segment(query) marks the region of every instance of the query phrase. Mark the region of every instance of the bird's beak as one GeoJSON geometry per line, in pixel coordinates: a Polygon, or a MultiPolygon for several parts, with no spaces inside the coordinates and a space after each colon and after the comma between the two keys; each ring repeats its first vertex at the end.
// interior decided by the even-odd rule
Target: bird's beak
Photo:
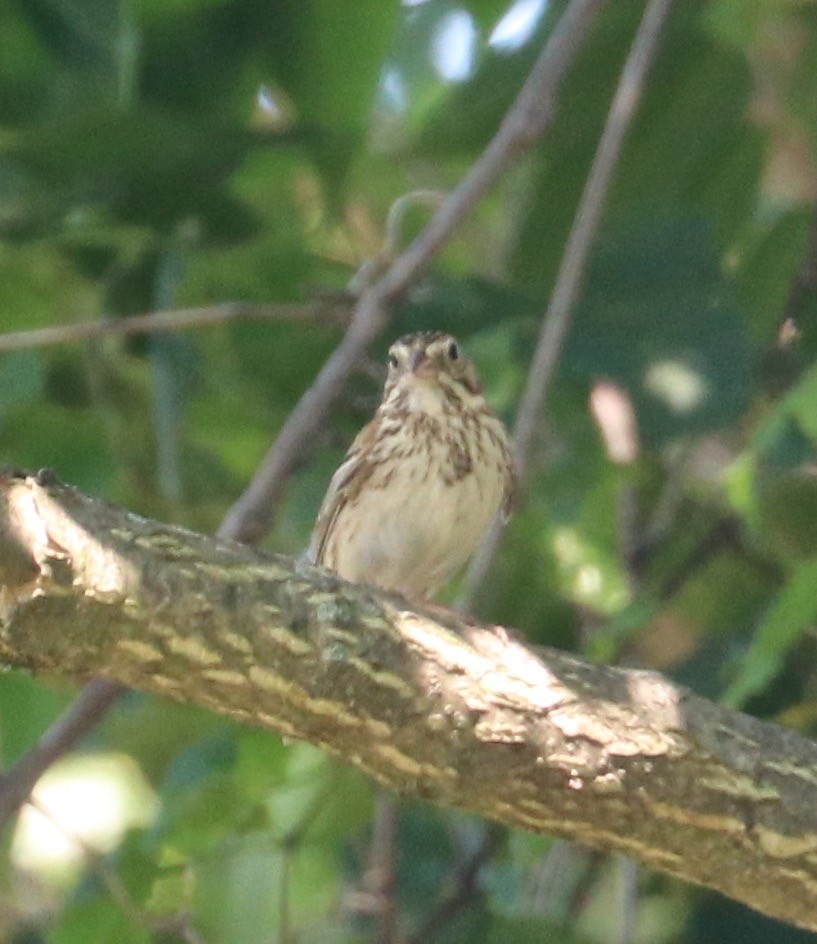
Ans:
{"type": "Polygon", "coordinates": [[[423,350],[413,350],[409,356],[408,365],[411,373],[420,378],[427,378],[432,376],[433,372],[432,364],[423,350]]]}

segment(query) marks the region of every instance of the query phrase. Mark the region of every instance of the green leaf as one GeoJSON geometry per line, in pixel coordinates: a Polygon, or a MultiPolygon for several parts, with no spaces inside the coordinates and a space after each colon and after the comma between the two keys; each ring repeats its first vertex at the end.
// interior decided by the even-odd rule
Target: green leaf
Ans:
{"type": "Polygon", "coordinates": [[[0,161],[25,174],[25,186],[32,192],[26,208],[4,223],[8,232],[24,236],[59,230],[70,207],[78,210],[76,224],[80,228],[86,220],[110,221],[103,211],[119,223],[148,225],[163,233],[177,234],[180,222],[197,232],[199,242],[245,239],[254,234],[258,219],[230,190],[229,181],[241,162],[253,150],[287,148],[308,140],[317,141],[322,137],[313,131],[257,132],[230,122],[218,123],[211,117],[179,115],[152,108],[134,108],[127,112],[111,108],[97,108],[71,112],[52,121],[34,124],[0,140],[0,161]]]}
{"type": "Polygon", "coordinates": [[[227,853],[204,861],[196,868],[195,913],[203,937],[214,944],[247,944],[276,939],[281,924],[292,925],[288,929],[314,925],[316,917],[324,914],[337,898],[339,877],[336,859],[321,849],[301,846],[289,853],[279,848],[269,834],[259,833],[233,843],[227,853]]]}
{"type": "Polygon", "coordinates": [[[260,802],[266,800],[270,792],[281,786],[285,779],[289,750],[283,743],[280,737],[267,731],[248,728],[238,731],[236,745],[237,751],[235,773],[236,781],[246,795],[260,802]]]}
{"type": "Polygon", "coordinates": [[[44,730],[50,725],[73,696],[66,691],[58,691],[23,673],[4,671],[0,676],[0,743],[2,747],[2,765],[8,767],[40,738],[44,730]]]}
{"type": "Polygon", "coordinates": [[[422,330],[431,325],[454,334],[464,340],[477,331],[504,323],[520,320],[531,322],[542,310],[534,298],[519,291],[512,286],[475,276],[453,278],[443,273],[434,273],[409,290],[405,303],[396,311],[393,323],[395,335],[422,330]]]}
{"type": "Polygon", "coordinates": [[[528,916],[496,916],[489,922],[487,932],[484,938],[485,944],[533,944],[546,940],[551,944],[578,944],[584,938],[568,926],[543,918],[528,916]]]}
{"type": "Polygon", "coordinates": [[[96,494],[105,494],[115,479],[115,465],[106,440],[101,418],[91,410],[71,410],[50,404],[46,407],[40,402],[35,409],[27,402],[8,412],[4,420],[0,461],[33,469],[44,467],[53,468],[62,479],[96,494]]]}
{"type": "Polygon", "coordinates": [[[817,556],[801,564],[790,579],[757,632],[749,648],[742,659],[736,677],[724,695],[724,703],[733,707],[740,707],[747,699],[761,691],[782,668],[785,657],[806,630],[817,618],[817,556]]]}
{"type": "Polygon", "coordinates": [[[141,926],[123,914],[120,908],[107,897],[95,896],[91,900],[79,901],[71,904],[64,909],[57,924],[47,936],[48,944],[87,944],[91,942],[114,941],[118,944],[151,944],[152,935],[146,927],[141,926]]]}
{"type": "MultiPolygon", "coordinates": [[[[300,118],[308,123],[322,123],[331,128],[361,132],[367,123],[385,56],[392,41],[398,13],[398,5],[390,3],[369,3],[358,8],[356,16],[350,16],[347,6],[334,0],[316,0],[307,6],[291,1],[278,6],[288,8],[288,32],[280,35],[278,50],[281,57],[282,72],[288,77],[287,86],[300,112],[300,118]],[[283,46],[294,41],[294,46],[283,46]]],[[[277,16],[286,16],[281,9],[277,16]]]]}
{"type": "Polygon", "coordinates": [[[101,67],[113,54],[119,23],[119,5],[102,0],[28,0],[21,8],[25,11],[28,24],[42,45],[56,60],[75,68],[101,67]]]}
{"type": "Polygon", "coordinates": [[[563,374],[593,380],[603,376],[622,383],[634,400],[641,434],[651,446],[684,435],[722,428],[734,422],[748,404],[752,386],[753,351],[742,314],[734,299],[734,286],[722,275],[709,224],[701,218],[672,214],[647,220],[635,219],[604,234],[593,257],[585,288],[564,353],[563,374]]]}
{"type": "Polygon", "coordinates": [[[752,230],[744,247],[739,252],[739,264],[736,274],[742,303],[750,318],[749,323],[756,338],[766,344],[773,342],[781,322],[781,317],[790,296],[794,279],[803,258],[813,214],[808,208],[798,208],[784,213],[769,223],[752,230]]]}
{"type": "Polygon", "coordinates": [[[171,767],[162,788],[163,808],[157,830],[163,841],[175,850],[185,855],[200,855],[211,852],[229,836],[256,820],[259,812],[257,805],[243,796],[233,775],[235,760],[235,741],[229,734],[223,734],[194,745],[179,755],[171,767]]]}
{"type": "Polygon", "coordinates": [[[777,400],[761,423],[755,428],[745,449],[732,463],[726,475],[727,492],[734,508],[758,531],[762,525],[761,488],[765,473],[772,471],[777,473],[795,470],[815,454],[817,447],[817,423],[814,406],[817,401],[817,363],[803,374],[798,383],[784,396],[777,400]]]}
{"type": "MultiPolygon", "coordinates": [[[[466,0],[463,5],[471,15],[476,23],[486,35],[493,29],[500,20],[514,8],[519,6],[517,0],[466,0]]],[[[548,4],[542,4],[540,10],[540,17],[544,10],[548,4]]]]}
{"type": "MultiPolygon", "coordinates": [[[[646,91],[617,168],[606,217],[612,230],[635,217],[686,215],[707,218],[713,231],[709,239],[721,252],[736,240],[755,216],[758,184],[763,165],[763,137],[747,118],[752,86],[746,60],[721,46],[708,35],[703,18],[707,4],[698,0],[689,0],[674,10],[646,91]]],[[[610,97],[599,94],[599,89],[612,90],[636,27],[639,6],[632,4],[611,4],[571,73],[560,97],[559,114],[546,142],[525,201],[526,219],[513,259],[513,270],[523,283],[546,294],[552,285],[564,244],[603,124],[610,97]]]]}
{"type": "Polygon", "coordinates": [[[713,33],[739,50],[747,47],[764,25],[779,20],[785,8],[790,5],[787,0],[714,0],[707,15],[707,23],[713,33]]]}
{"type": "Polygon", "coordinates": [[[817,444],[817,410],[815,406],[817,402],[817,363],[811,368],[788,395],[784,398],[783,405],[798,421],[801,428],[812,441],[817,444]]]}
{"type": "Polygon", "coordinates": [[[298,122],[326,127],[334,134],[331,145],[316,139],[312,152],[328,183],[330,196],[346,175],[351,157],[364,139],[385,58],[392,41],[400,9],[397,3],[372,2],[356,7],[356,14],[350,17],[348,6],[335,0],[316,0],[306,5],[298,0],[281,0],[270,7],[273,22],[267,36],[266,63],[292,100],[298,122]]]}
{"type": "Polygon", "coordinates": [[[603,663],[615,663],[625,645],[635,639],[640,631],[659,615],[660,607],[658,601],[646,597],[635,600],[627,606],[605,619],[604,623],[594,631],[586,646],[586,655],[595,661],[603,663]]]}
{"type": "Polygon", "coordinates": [[[42,356],[38,351],[22,350],[5,354],[0,357],[0,410],[5,410],[34,399],[41,393],[44,383],[44,374],[42,356]]]}

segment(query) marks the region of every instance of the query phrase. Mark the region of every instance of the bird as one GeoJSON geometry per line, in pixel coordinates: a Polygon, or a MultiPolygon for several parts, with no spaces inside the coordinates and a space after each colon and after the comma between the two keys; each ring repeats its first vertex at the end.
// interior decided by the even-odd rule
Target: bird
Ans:
{"type": "Polygon", "coordinates": [[[361,429],[331,480],[314,524],[308,555],[311,561],[353,582],[372,584],[414,601],[430,601],[471,556],[497,514],[509,515],[515,486],[513,454],[505,426],[486,400],[477,371],[455,338],[441,331],[428,331],[401,336],[388,350],[388,372],[381,401],[371,421],[361,429]]]}

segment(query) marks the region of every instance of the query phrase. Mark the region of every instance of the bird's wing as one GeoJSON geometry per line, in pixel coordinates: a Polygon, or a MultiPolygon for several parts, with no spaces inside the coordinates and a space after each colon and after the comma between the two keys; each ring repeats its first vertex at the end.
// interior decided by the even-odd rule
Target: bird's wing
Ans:
{"type": "Polygon", "coordinates": [[[316,564],[322,564],[328,538],[340,512],[352,496],[357,495],[362,485],[368,478],[373,468],[367,460],[370,443],[375,438],[375,419],[360,430],[347,453],[345,459],[333,475],[317,516],[312,532],[308,554],[309,560],[316,564]]]}

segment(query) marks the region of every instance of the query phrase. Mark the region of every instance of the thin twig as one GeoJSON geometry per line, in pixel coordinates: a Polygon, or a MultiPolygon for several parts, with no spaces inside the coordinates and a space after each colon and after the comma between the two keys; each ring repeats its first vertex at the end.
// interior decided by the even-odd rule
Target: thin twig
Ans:
{"type": "MultiPolygon", "coordinates": [[[[554,375],[574,308],[580,292],[588,258],[600,224],[607,197],[623,144],[642,94],[648,72],[658,49],[661,34],[673,0],[651,0],[646,9],[622,71],[607,119],[564,251],[550,303],[541,323],[541,329],[517,415],[514,438],[518,475],[522,478],[526,471],[543,401],[554,375]]],[[[464,599],[471,600],[486,578],[498,549],[502,528],[497,519],[473,560],[466,577],[464,599]]]]}
{"type": "Polygon", "coordinates": [[[404,938],[400,944],[428,944],[455,918],[466,908],[473,903],[479,892],[479,880],[482,869],[494,857],[505,830],[495,824],[487,824],[480,843],[473,853],[458,869],[450,894],[443,899],[414,933],[404,938]]]}
{"type": "Polygon", "coordinates": [[[372,284],[378,275],[383,273],[398,255],[403,224],[408,210],[418,204],[424,204],[435,207],[439,206],[445,198],[443,191],[427,190],[415,190],[402,195],[393,202],[387,214],[383,244],[378,254],[365,260],[350,281],[348,291],[357,297],[364,289],[372,284]]]}
{"type": "Polygon", "coordinates": [[[458,226],[501,175],[545,133],[552,120],[557,92],[568,68],[580,48],[598,10],[608,0],[573,0],[555,28],[529,77],[488,146],[456,189],[444,200],[420,235],[399,255],[381,278],[362,294],[349,329],[312,384],[293,409],[245,492],[229,511],[218,535],[253,544],[267,531],[273,510],[298,455],[319,429],[353,369],[385,325],[385,306],[396,298],[452,236],[458,226]]]}
{"type": "Polygon", "coordinates": [[[633,860],[619,855],[614,861],[617,882],[619,919],[617,928],[614,933],[614,941],[618,944],[633,944],[636,938],[638,911],[639,877],[639,865],[633,860]]]}
{"type": "Polygon", "coordinates": [[[372,911],[377,915],[377,928],[374,938],[376,944],[394,944],[396,937],[397,904],[395,900],[396,878],[396,864],[398,847],[399,801],[396,796],[381,790],[376,796],[370,855],[367,872],[363,882],[364,890],[370,894],[373,904],[372,911]]]}
{"type": "Polygon", "coordinates": [[[0,828],[4,825],[8,820],[28,798],[34,785],[41,775],[57,760],[67,753],[103,718],[107,711],[125,689],[117,684],[102,680],[94,680],[84,687],[81,694],[68,707],[65,711],[43,734],[37,744],[22,756],[0,779],[0,828]]]}
{"type": "Polygon", "coordinates": [[[192,916],[186,911],[167,916],[156,916],[144,909],[133,897],[125,884],[116,872],[110,868],[103,853],[78,833],[65,824],[50,808],[35,797],[30,797],[29,801],[30,805],[53,824],[81,852],[86,864],[97,877],[115,904],[127,919],[135,925],[160,934],[172,934],[180,938],[188,944],[204,944],[204,940],[192,925],[192,916]]]}
{"type": "Polygon", "coordinates": [[[350,914],[374,919],[376,927],[372,938],[377,944],[394,944],[397,938],[397,905],[395,899],[395,876],[398,845],[399,801],[395,795],[384,790],[377,790],[375,797],[375,806],[365,871],[359,885],[345,899],[344,908],[350,914]]]}
{"type": "Polygon", "coordinates": [[[322,298],[309,302],[297,303],[256,304],[233,302],[205,307],[163,311],[118,318],[51,326],[38,329],[0,334],[0,353],[72,343],[118,335],[130,335],[146,333],[175,332],[187,329],[244,320],[304,322],[310,324],[342,326],[348,323],[349,301],[330,298],[322,298]]]}
{"type": "Polygon", "coordinates": [[[292,937],[291,930],[291,910],[290,903],[291,899],[290,892],[292,865],[292,847],[284,846],[281,851],[281,862],[278,892],[278,926],[277,941],[281,944],[291,944],[292,937]]]}
{"type": "Polygon", "coordinates": [[[591,856],[596,855],[585,848],[574,843],[556,839],[529,872],[522,898],[521,910],[545,919],[549,922],[567,926],[573,917],[573,900],[577,888],[587,881],[582,877],[589,869],[591,856]]]}
{"type": "Polygon", "coordinates": [[[302,816],[280,839],[281,870],[278,891],[278,932],[277,939],[280,944],[289,944],[293,939],[291,927],[291,898],[290,891],[292,872],[292,860],[293,852],[301,843],[318,818],[327,808],[329,798],[336,785],[334,776],[322,784],[302,816]]]}

